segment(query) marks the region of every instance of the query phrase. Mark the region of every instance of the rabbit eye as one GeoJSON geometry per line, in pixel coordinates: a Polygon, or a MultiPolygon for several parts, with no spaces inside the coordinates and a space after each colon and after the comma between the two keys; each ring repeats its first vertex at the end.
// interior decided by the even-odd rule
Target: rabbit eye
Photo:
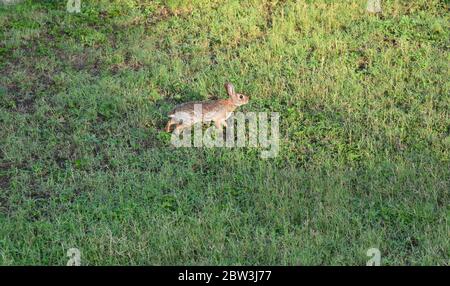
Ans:
{"type": "Polygon", "coordinates": [[[240,95],[240,99],[243,99],[243,97],[244,96],[240,95]]]}

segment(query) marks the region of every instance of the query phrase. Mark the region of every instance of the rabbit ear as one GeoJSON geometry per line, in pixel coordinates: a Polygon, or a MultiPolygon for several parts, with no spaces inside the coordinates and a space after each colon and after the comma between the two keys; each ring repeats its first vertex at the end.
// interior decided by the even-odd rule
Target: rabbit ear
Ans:
{"type": "Polygon", "coordinates": [[[231,83],[227,82],[229,83],[225,83],[225,86],[224,84],[226,91],[227,89],[227,92],[230,97],[234,97],[235,95],[234,87],[231,83]]]}

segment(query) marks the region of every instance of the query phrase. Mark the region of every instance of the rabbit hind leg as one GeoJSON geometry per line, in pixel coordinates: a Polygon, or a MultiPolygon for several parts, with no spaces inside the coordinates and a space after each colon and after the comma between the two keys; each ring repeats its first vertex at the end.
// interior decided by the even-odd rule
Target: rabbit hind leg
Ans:
{"type": "Polygon", "coordinates": [[[180,134],[183,130],[191,126],[191,124],[185,123],[178,123],[175,128],[174,131],[176,134],[180,134]]]}
{"type": "Polygon", "coordinates": [[[170,132],[170,129],[172,125],[174,125],[178,124],[178,122],[172,118],[167,122],[165,129],[166,132],[170,132]]]}

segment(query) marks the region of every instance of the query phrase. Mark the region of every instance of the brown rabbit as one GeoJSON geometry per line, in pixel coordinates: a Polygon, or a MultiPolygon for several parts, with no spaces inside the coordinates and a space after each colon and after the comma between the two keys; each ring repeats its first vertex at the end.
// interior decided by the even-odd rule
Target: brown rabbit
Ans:
{"type": "Polygon", "coordinates": [[[237,107],[248,103],[249,97],[241,94],[235,93],[233,85],[230,83],[225,83],[225,88],[229,96],[229,99],[224,99],[205,101],[188,102],[175,107],[169,114],[170,119],[167,124],[165,130],[169,132],[172,125],[176,125],[175,132],[178,133],[184,129],[198,122],[209,122],[214,121],[216,128],[227,127],[226,121],[232,113],[237,107]]]}

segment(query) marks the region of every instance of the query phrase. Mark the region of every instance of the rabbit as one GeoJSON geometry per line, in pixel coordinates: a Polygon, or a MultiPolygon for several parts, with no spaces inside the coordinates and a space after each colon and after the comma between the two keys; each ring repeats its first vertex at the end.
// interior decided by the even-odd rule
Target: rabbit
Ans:
{"type": "Polygon", "coordinates": [[[214,121],[216,128],[227,127],[226,121],[231,115],[231,114],[236,108],[249,102],[249,97],[235,92],[234,87],[231,83],[225,83],[224,87],[229,95],[229,99],[222,99],[206,101],[200,101],[184,103],[174,108],[169,114],[170,119],[167,124],[165,130],[166,132],[170,132],[171,126],[176,125],[174,132],[179,133],[184,129],[189,127],[198,122],[209,122],[214,121]]]}

